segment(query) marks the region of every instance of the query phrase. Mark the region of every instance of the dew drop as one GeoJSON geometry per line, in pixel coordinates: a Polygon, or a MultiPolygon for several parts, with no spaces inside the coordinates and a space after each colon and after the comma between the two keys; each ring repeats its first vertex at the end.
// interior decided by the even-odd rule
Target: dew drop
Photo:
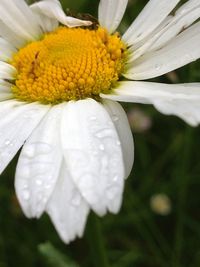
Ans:
{"type": "Polygon", "coordinates": [[[112,118],[113,121],[116,122],[120,119],[119,118],[117,115],[113,115],[112,118]]]}
{"type": "Polygon", "coordinates": [[[100,144],[99,147],[100,150],[103,151],[105,150],[105,146],[102,144],[100,144]]]}
{"type": "Polygon", "coordinates": [[[50,189],[51,188],[51,184],[49,183],[45,185],[46,190],[47,189],[50,189]]]}
{"type": "Polygon", "coordinates": [[[30,198],[30,192],[27,190],[23,190],[23,191],[22,195],[24,200],[29,200],[30,198]]]}
{"type": "Polygon", "coordinates": [[[112,129],[104,129],[100,131],[95,134],[96,137],[102,139],[103,138],[110,137],[114,134],[113,133],[112,129]]]}
{"type": "Polygon", "coordinates": [[[8,146],[11,144],[11,141],[7,139],[6,141],[5,139],[5,145],[8,146]]]}
{"type": "Polygon", "coordinates": [[[155,68],[158,72],[162,67],[162,64],[155,64],[155,68]]]}
{"type": "Polygon", "coordinates": [[[81,196],[80,195],[76,193],[76,195],[75,193],[71,200],[71,203],[72,205],[78,207],[76,206],[80,206],[81,202],[81,196]]]}
{"type": "Polygon", "coordinates": [[[25,156],[29,158],[30,158],[34,157],[35,153],[35,147],[33,145],[29,145],[28,147],[27,145],[24,151],[25,156]]]}
{"type": "Polygon", "coordinates": [[[119,179],[119,177],[118,176],[114,176],[113,178],[113,182],[117,182],[119,179]]]}
{"type": "Polygon", "coordinates": [[[36,179],[36,184],[39,186],[41,186],[43,182],[42,181],[41,179],[36,179]]]}
{"type": "Polygon", "coordinates": [[[91,116],[90,119],[92,121],[94,121],[98,118],[95,116],[91,116]]]}
{"type": "Polygon", "coordinates": [[[119,146],[121,146],[121,142],[119,141],[118,141],[115,143],[119,146]]]}

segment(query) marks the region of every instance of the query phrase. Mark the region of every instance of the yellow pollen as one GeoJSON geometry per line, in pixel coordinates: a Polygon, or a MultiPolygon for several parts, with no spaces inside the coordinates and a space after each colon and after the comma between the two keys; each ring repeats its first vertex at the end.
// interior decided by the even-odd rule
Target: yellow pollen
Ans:
{"type": "Polygon", "coordinates": [[[89,97],[98,98],[100,93],[108,93],[119,79],[121,72],[122,74],[126,56],[126,47],[117,34],[111,35],[103,28],[99,27],[97,30],[93,30],[78,28],[73,28],[59,27],[57,30],[49,34],[46,34],[42,40],[33,42],[18,51],[13,57],[11,64],[17,69],[18,73],[15,84],[12,88],[13,93],[17,99],[30,102],[38,101],[45,104],[51,103],[54,104],[66,101],[83,99],[89,97]]]}

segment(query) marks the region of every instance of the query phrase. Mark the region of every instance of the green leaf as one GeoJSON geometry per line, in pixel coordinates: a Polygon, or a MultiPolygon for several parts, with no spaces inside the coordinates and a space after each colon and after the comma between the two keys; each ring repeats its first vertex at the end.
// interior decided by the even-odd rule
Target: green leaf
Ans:
{"type": "Polygon", "coordinates": [[[62,253],[55,248],[50,242],[45,242],[47,243],[41,244],[38,247],[39,251],[41,254],[46,260],[46,262],[50,265],[48,266],[57,267],[79,267],[78,265],[67,256],[62,253]]]}

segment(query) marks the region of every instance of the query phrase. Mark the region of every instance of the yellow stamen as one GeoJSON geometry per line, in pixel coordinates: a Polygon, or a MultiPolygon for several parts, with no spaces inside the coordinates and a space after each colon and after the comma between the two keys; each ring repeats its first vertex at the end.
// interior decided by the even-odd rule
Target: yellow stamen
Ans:
{"type": "Polygon", "coordinates": [[[107,31],[100,27],[96,30],[91,30],[87,29],[59,27],[56,31],[45,35],[42,40],[30,43],[25,47],[21,49],[15,54],[11,63],[16,67],[18,73],[15,84],[12,88],[15,97],[21,100],[30,102],[37,101],[44,103],[57,103],[65,101],[83,99],[89,97],[96,97],[101,93],[108,93],[114,84],[119,78],[124,66],[125,58],[125,46],[117,34],[109,35],[107,31]]]}

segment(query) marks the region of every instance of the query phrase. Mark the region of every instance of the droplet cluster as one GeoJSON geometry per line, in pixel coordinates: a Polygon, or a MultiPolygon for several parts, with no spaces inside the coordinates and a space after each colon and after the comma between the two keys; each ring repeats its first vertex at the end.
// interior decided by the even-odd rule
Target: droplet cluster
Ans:
{"type": "Polygon", "coordinates": [[[117,33],[110,35],[105,29],[100,27],[95,30],[76,28],[59,27],[56,31],[45,35],[42,40],[30,43],[15,54],[12,61],[12,65],[16,67],[18,74],[12,90],[16,98],[25,101],[31,102],[38,101],[45,104],[51,103],[54,104],[66,101],[84,99],[89,97],[96,98],[102,93],[108,93],[119,79],[124,67],[126,56],[126,48],[117,33]]]}

